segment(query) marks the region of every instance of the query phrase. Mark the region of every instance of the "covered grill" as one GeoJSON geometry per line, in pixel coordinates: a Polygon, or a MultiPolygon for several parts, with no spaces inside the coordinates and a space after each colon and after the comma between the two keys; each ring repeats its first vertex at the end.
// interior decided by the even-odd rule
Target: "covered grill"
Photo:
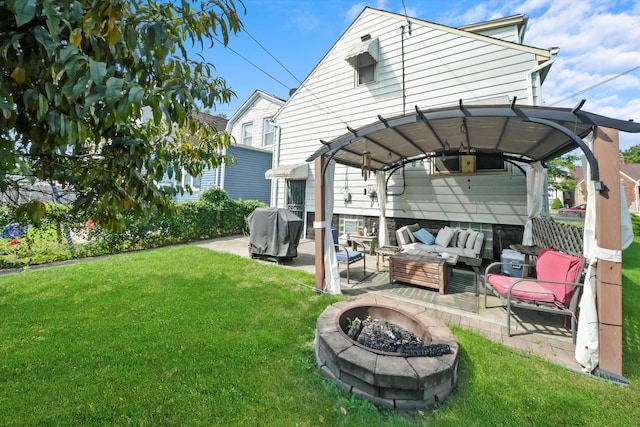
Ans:
{"type": "Polygon", "coordinates": [[[297,256],[297,247],[303,231],[303,220],[288,210],[280,208],[256,208],[247,218],[250,230],[250,236],[249,253],[251,258],[262,257],[279,262],[282,260],[289,260],[297,256]]]}

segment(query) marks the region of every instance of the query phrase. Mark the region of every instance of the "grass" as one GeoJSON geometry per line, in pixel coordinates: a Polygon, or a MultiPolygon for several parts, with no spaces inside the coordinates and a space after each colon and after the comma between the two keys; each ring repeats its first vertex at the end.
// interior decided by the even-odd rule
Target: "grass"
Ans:
{"type": "MultiPolygon", "coordinates": [[[[440,408],[429,414],[385,412],[340,391],[322,379],[315,370],[312,346],[316,318],[326,306],[340,299],[310,292],[314,277],[305,273],[191,246],[180,246],[77,263],[72,265],[0,276],[0,424],[5,425],[112,425],[345,426],[574,425],[634,425],[640,417],[640,388],[623,387],[567,371],[540,359],[513,352],[470,331],[453,328],[461,347],[459,392],[440,408]]],[[[640,347],[640,241],[624,253],[624,375],[635,385],[640,379],[640,347]]]]}

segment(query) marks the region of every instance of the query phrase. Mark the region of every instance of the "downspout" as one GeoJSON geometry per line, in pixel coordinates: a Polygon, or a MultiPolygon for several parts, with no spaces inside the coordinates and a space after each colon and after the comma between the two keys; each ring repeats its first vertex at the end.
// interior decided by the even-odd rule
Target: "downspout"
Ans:
{"type": "MultiPolygon", "coordinates": [[[[528,72],[526,77],[527,87],[527,96],[530,101],[530,105],[534,106],[538,106],[542,105],[541,96],[538,94],[534,100],[534,84],[532,80],[533,76],[541,71],[546,68],[551,66],[555,61],[559,52],[559,48],[554,47],[549,49],[551,55],[550,59],[541,64],[538,65],[528,72]]],[[[541,82],[538,74],[538,78],[536,78],[536,84],[539,93],[541,89],[541,82]]]]}
{"type": "MultiPolygon", "coordinates": [[[[225,179],[226,162],[224,162],[219,169],[220,170],[220,174],[218,184],[219,188],[226,191],[224,187],[225,179]]],[[[222,153],[225,158],[227,154],[227,149],[225,148],[222,153]]]]}
{"type": "MultiPolygon", "coordinates": [[[[281,136],[280,127],[274,123],[275,128],[276,136],[274,144],[274,150],[272,164],[273,168],[279,167],[280,163],[280,150],[281,136]]],[[[277,178],[271,182],[273,183],[275,181],[275,187],[272,194],[272,198],[271,207],[278,207],[279,188],[280,178],[277,178]]]]}
{"type": "MultiPolygon", "coordinates": [[[[406,112],[406,94],[405,73],[405,51],[404,44],[405,36],[404,38],[405,30],[405,25],[400,25],[401,33],[401,57],[402,79],[402,114],[404,115],[406,112]]],[[[410,21],[407,21],[408,32],[411,36],[411,30],[410,21]]]]}

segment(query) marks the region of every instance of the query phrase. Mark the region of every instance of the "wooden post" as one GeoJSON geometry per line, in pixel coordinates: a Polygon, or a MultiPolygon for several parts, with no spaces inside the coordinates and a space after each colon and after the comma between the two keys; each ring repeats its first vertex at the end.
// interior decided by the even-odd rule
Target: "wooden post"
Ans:
{"type": "Polygon", "coordinates": [[[324,252],[324,229],[323,225],[325,213],[325,198],[323,169],[324,163],[324,155],[315,159],[315,180],[314,184],[315,202],[314,230],[315,244],[315,287],[319,290],[324,290],[325,275],[324,252]]]}
{"type": "MultiPolygon", "coordinates": [[[[614,250],[621,250],[620,201],[619,131],[614,129],[594,127],[594,154],[599,164],[600,180],[605,184],[605,190],[600,192],[596,196],[596,225],[595,234],[599,247],[614,250]]],[[[597,264],[596,281],[596,294],[599,325],[599,346],[600,350],[599,363],[600,369],[622,376],[622,290],[621,263],[599,260],[597,264]]]]}

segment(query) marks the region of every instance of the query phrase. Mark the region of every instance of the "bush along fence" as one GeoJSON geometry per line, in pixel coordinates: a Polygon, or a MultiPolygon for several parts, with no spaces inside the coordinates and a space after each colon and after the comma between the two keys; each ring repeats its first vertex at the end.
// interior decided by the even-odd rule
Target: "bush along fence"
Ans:
{"type": "Polygon", "coordinates": [[[246,218],[255,208],[267,206],[263,203],[255,200],[232,200],[221,188],[204,191],[199,201],[177,204],[173,214],[169,216],[155,216],[145,219],[126,217],[127,229],[122,232],[113,233],[102,230],[89,218],[74,214],[66,207],[54,204],[48,205],[46,215],[38,225],[20,224],[10,209],[0,210],[0,269],[14,268],[66,260],[152,248],[248,232],[246,218]]]}

